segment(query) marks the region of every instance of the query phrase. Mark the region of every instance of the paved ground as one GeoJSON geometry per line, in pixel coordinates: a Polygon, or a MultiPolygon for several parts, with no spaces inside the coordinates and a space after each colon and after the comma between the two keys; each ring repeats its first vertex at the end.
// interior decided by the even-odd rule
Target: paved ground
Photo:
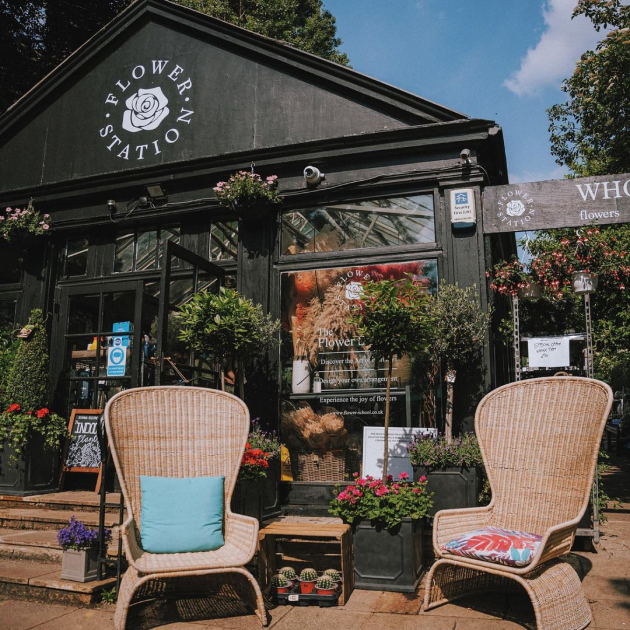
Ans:
{"type": "MultiPolygon", "coordinates": [[[[356,590],[345,607],[322,609],[315,607],[278,607],[271,609],[271,627],[280,630],[512,630],[535,627],[533,611],[525,596],[488,594],[444,606],[426,613],[420,611],[422,591],[412,595],[356,590]]],[[[622,510],[608,513],[608,523],[602,527],[604,535],[594,551],[572,552],[570,560],[582,579],[585,592],[594,616],[591,630],[630,630],[630,472],[625,463],[624,470],[614,469],[610,493],[622,499],[622,510]]],[[[220,617],[213,601],[208,599],[188,599],[171,601],[156,601],[136,605],[130,617],[129,630],[148,630],[159,626],[167,630],[200,630],[204,628],[239,630],[260,630],[259,621],[236,601],[223,608],[220,617]]],[[[106,604],[92,608],[81,608],[2,598],[0,602],[0,630],[112,630],[114,606],[106,604]]]]}

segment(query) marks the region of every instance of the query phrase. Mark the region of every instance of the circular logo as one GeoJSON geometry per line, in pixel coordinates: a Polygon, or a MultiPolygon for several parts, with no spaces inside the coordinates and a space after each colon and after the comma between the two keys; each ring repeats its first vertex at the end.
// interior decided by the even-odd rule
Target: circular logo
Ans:
{"type": "Polygon", "coordinates": [[[120,365],[125,359],[125,355],[124,351],[120,348],[113,348],[109,354],[109,360],[111,364],[116,365],[120,365]]]}
{"type": "Polygon", "coordinates": [[[115,339],[114,337],[114,345],[117,346],[121,346],[122,344],[122,340],[120,337],[116,337],[115,339]]]}
{"type": "Polygon", "coordinates": [[[179,141],[182,132],[189,127],[194,115],[192,104],[193,82],[184,67],[169,59],[151,59],[150,61],[137,64],[112,85],[104,100],[103,116],[105,124],[99,129],[99,135],[104,141],[104,147],[119,159],[130,161],[140,161],[159,155],[170,146],[179,141]]]}
{"type": "Polygon", "coordinates": [[[524,204],[519,200],[514,200],[507,203],[506,209],[506,213],[510,216],[520,216],[524,213],[526,209],[524,204]]]}
{"type": "Polygon", "coordinates": [[[529,192],[518,187],[505,187],[508,189],[504,193],[499,196],[496,202],[496,217],[504,224],[515,228],[526,227],[535,216],[536,211],[534,199],[529,192]]]}

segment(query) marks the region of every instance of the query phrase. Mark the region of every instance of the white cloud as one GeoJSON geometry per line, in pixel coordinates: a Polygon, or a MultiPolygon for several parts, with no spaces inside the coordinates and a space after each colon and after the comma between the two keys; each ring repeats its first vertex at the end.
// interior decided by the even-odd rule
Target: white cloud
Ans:
{"type": "Polygon", "coordinates": [[[594,28],[590,20],[582,16],[570,19],[577,0],[548,0],[542,4],[545,28],[536,46],[528,50],[526,55],[521,60],[521,67],[502,84],[518,96],[533,96],[539,93],[542,88],[549,86],[558,86],[563,79],[571,75],[578,60],[585,51],[593,48],[605,35],[603,30],[598,33],[594,28]]]}
{"type": "Polygon", "coordinates": [[[549,171],[545,172],[541,171],[524,171],[520,173],[510,173],[510,183],[512,184],[530,182],[544,181],[562,179],[570,172],[565,166],[559,166],[549,171]]]}

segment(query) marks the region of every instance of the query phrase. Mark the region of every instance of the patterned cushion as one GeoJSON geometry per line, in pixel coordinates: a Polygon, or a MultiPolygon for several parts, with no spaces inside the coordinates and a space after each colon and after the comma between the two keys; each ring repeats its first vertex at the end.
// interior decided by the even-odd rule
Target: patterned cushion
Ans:
{"type": "Polygon", "coordinates": [[[467,533],[443,545],[442,550],[449,554],[458,555],[478,560],[492,562],[509,566],[520,567],[529,564],[536,553],[543,536],[528,533],[503,529],[495,527],[488,527],[467,533]]]}

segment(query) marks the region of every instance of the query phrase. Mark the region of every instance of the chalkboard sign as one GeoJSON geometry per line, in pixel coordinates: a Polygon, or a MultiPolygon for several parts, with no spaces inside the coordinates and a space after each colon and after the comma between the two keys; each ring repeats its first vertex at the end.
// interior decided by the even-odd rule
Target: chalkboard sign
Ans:
{"type": "Polygon", "coordinates": [[[98,433],[98,426],[101,420],[102,410],[86,409],[73,409],[71,415],[68,428],[71,437],[66,446],[63,461],[63,472],[71,472],[100,473],[102,457],[98,433]]]}

